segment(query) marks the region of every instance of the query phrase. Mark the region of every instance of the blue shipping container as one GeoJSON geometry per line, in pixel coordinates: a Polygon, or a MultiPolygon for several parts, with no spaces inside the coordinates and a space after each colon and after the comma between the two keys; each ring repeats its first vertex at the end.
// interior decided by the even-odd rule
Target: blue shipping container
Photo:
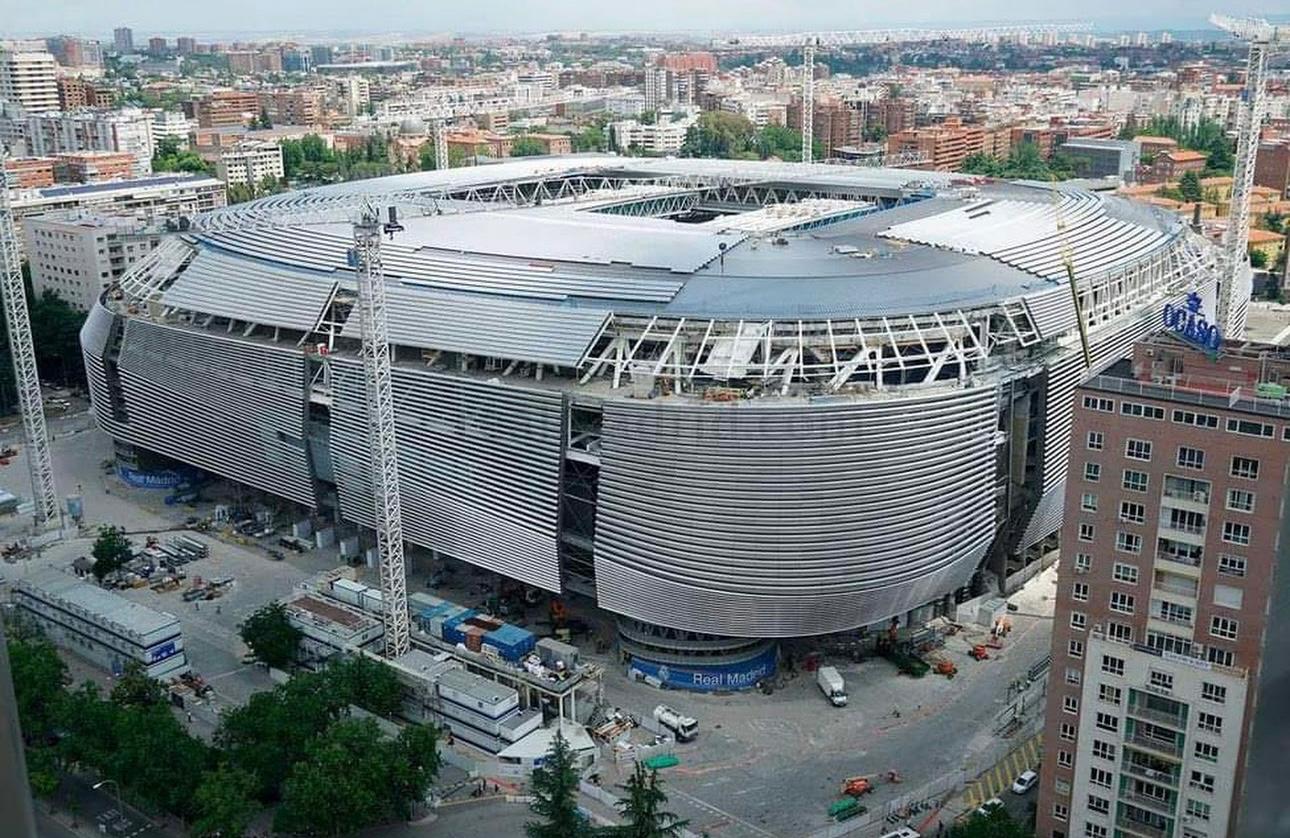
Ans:
{"type": "Polygon", "coordinates": [[[512,661],[517,661],[521,659],[535,648],[536,636],[532,633],[515,625],[505,624],[499,628],[486,634],[483,642],[498,649],[500,655],[505,659],[512,661]]]}

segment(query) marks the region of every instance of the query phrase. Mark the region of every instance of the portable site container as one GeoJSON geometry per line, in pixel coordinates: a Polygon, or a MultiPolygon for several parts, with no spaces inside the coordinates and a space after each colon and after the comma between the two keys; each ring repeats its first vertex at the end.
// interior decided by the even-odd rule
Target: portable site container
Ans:
{"type": "Polygon", "coordinates": [[[361,606],[361,599],[366,589],[365,585],[346,578],[340,578],[332,581],[330,595],[336,599],[354,606],[361,606]]]}
{"type": "Polygon", "coordinates": [[[485,635],[485,643],[496,648],[499,655],[506,660],[518,661],[534,650],[536,643],[536,637],[533,633],[514,625],[508,624],[503,625],[485,635]]]}

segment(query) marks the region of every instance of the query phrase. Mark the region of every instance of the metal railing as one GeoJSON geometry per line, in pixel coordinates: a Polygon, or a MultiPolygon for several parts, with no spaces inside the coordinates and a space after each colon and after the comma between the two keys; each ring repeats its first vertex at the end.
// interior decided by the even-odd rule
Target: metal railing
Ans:
{"type": "Polygon", "coordinates": [[[1181,743],[1148,736],[1135,732],[1126,736],[1125,742],[1136,747],[1141,747],[1176,758],[1182,758],[1184,747],[1181,743]]]}
{"type": "Polygon", "coordinates": [[[1185,730],[1186,724],[1186,719],[1185,715],[1174,713],[1169,713],[1144,707],[1131,702],[1127,705],[1129,715],[1149,721],[1167,725],[1185,730]]]}
{"type": "Polygon", "coordinates": [[[1187,556],[1159,551],[1155,554],[1156,560],[1171,562],[1191,567],[1200,567],[1203,559],[1199,556],[1194,558],[1187,556]]]}
{"type": "Polygon", "coordinates": [[[1145,836],[1145,838],[1169,838],[1169,834],[1166,829],[1154,826],[1128,818],[1121,814],[1117,816],[1115,823],[1118,828],[1127,830],[1136,835],[1145,836]]]}
{"type": "Polygon", "coordinates": [[[1164,815],[1173,816],[1175,812],[1176,803],[1131,791],[1123,791],[1119,794],[1120,799],[1152,810],[1164,815]]]}
{"type": "Polygon", "coordinates": [[[1127,774],[1154,782],[1169,785],[1175,787],[1179,787],[1181,770],[1171,772],[1154,769],[1126,759],[1121,762],[1121,770],[1127,774]]]}

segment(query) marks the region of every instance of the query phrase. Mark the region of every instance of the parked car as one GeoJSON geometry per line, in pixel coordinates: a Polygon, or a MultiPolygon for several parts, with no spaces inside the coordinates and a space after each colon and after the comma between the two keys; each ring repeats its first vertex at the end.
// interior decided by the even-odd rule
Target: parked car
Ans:
{"type": "Polygon", "coordinates": [[[999,797],[994,797],[984,802],[975,810],[977,815],[987,816],[997,809],[1004,808],[1004,802],[999,797]]]}
{"type": "Polygon", "coordinates": [[[1013,793],[1018,794],[1025,794],[1031,790],[1038,782],[1038,776],[1037,772],[1030,770],[1026,770],[1017,777],[1012,786],[1013,793]]]}

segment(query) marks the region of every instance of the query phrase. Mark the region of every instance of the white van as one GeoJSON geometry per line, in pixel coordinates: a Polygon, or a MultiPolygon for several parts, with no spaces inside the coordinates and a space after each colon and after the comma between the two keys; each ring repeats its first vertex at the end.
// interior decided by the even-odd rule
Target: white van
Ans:
{"type": "Polygon", "coordinates": [[[884,834],[879,838],[921,838],[920,833],[913,829],[908,827],[902,827],[894,831],[884,834]]]}

